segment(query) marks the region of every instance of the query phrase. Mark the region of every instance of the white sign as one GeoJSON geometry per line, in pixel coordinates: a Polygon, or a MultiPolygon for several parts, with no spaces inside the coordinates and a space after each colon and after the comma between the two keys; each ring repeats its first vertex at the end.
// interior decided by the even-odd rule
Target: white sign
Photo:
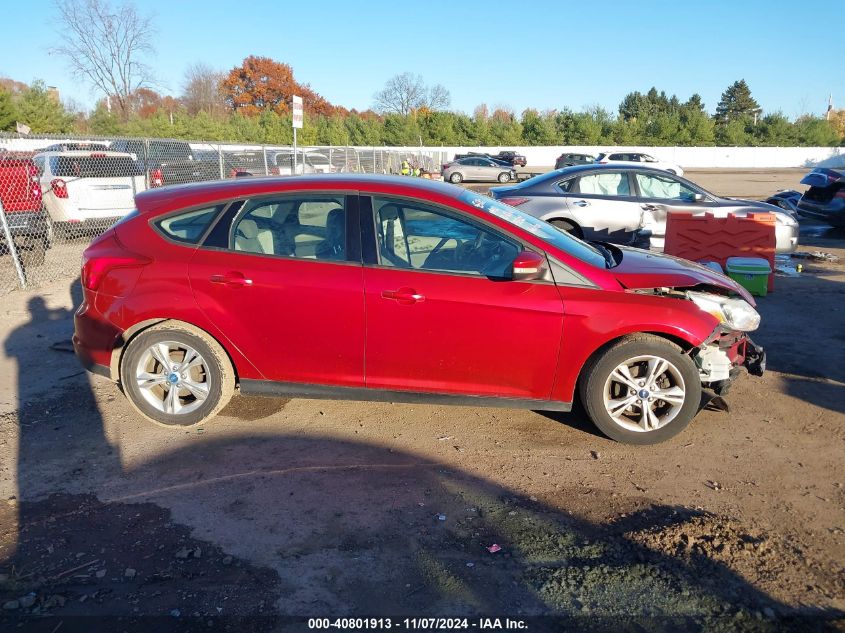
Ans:
{"type": "Polygon", "coordinates": [[[293,96],[292,101],[292,124],[293,128],[303,128],[303,101],[301,97],[297,96],[293,96]]]}

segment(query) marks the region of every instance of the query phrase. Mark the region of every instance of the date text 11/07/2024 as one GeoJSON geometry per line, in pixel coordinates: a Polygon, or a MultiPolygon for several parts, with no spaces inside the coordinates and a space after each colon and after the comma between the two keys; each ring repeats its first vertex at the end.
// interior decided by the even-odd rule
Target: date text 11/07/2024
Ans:
{"type": "Polygon", "coordinates": [[[386,630],[393,629],[416,630],[469,630],[473,629],[482,630],[523,630],[529,628],[524,620],[505,618],[444,618],[405,618],[401,619],[383,618],[308,618],[308,628],[312,630],[328,629],[365,630],[386,630]]]}

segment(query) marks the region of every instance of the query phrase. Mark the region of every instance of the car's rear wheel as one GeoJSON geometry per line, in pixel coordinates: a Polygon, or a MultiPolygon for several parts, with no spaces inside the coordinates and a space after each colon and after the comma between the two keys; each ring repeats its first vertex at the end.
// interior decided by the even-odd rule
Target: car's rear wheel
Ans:
{"type": "Polygon", "coordinates": [[[457,184],[462,182],[463,180],[463,176],[459,172],[455,172],[450,175],[449,179],[451,183],[457,184]]]}
{"type": "Polygon", "coordinates": [[[583,404],[592,421],[607,436],[622,443],[645,445],[665,441],[682,431],[692,420],[699,408],[701,399],[701,384],[697,369],[691,359],[674,343],[653,335],[643,334],[627,337],[613,344],[588,362],[579,385],[583,404]]]}
{"type": "Polygon", "coordinates": [[[120,376],[123,389],[134,408],[145,417],[160,425],[182,427],[196,425],[213,416],[228,403],[234,391],[235,379],[232,364],[222,347],[211,337],[200,329],[181,322],[167,321],[144,331],[131,340],[123,355],[120,366],[120,376]]]}
{"type": "Polygon", "coordinates": [[[498,182],[503,183],[505,183],[510,181],[510,174],[506,172],[503,172],[499,174],[498,178],[498,182]]]}
{"type": "Polygon", "coordinates": [[[576,237],[581,238],[583,234],[582,230],[575,224],[566,220],[560,219],[555,219],[548,222],[557,228],[563,231],[571,234],[576,237]]]}

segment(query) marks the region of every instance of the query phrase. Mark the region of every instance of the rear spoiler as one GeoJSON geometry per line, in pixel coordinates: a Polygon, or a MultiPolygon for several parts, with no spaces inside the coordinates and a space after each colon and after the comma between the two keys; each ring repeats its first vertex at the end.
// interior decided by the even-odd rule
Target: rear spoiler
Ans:
{"type": "Polygon", "coordinates": [[[801,179],[800,183],[814,187],[825,188],[841,180],[845,180],[845,173],[827,168],[817,168],[801,179]]]}

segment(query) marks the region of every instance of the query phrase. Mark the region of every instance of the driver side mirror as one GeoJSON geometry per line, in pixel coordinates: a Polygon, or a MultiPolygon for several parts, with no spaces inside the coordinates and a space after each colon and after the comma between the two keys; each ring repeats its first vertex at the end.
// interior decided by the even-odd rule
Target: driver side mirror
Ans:
{"type": "Polygon", "coordinates": [[[536,280],[544,278],[547,270],[547,264],[544,256],[529,250],[524,250],[515,257],[512,266],[512,274],[511,279],[515,281],[527,281],[536,280]]]}
{"type": "Polygon", "coordinates": [[[705,195],[700,193],[694,193],[692,197],[692,201],[696,203],[700,203],[705,201],[705,195]]]}

